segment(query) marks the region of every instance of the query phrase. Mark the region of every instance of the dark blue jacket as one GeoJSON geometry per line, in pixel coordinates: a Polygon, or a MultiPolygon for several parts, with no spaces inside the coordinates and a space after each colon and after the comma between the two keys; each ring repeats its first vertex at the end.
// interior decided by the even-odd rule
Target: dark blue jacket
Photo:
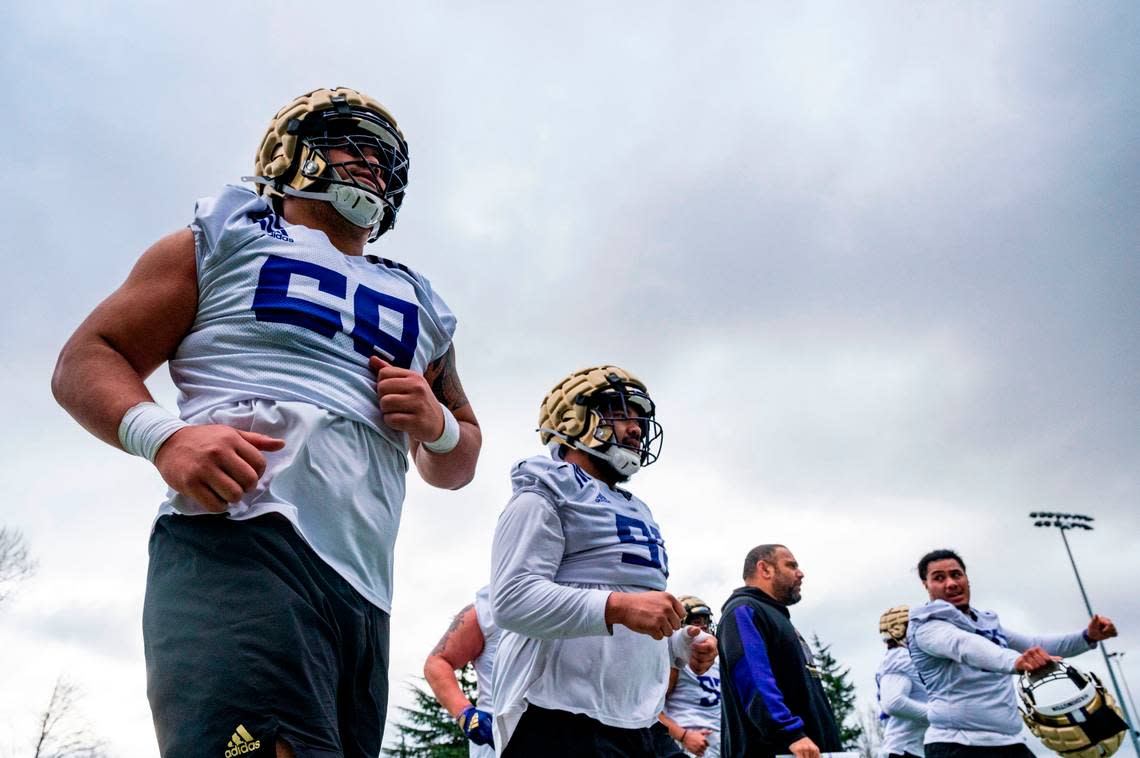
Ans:
{"type": "Polygon", "coordinates": [[[838,728],[810,650],[791,622],[787,607],[756,588],[743,587],[734,591],[723,608],[717,631],[721,668],[722,707],[721,754],[724,758],[761,758],[789,752],[789,744],[807,736],[824,752],[842,751],[838,728]]]}

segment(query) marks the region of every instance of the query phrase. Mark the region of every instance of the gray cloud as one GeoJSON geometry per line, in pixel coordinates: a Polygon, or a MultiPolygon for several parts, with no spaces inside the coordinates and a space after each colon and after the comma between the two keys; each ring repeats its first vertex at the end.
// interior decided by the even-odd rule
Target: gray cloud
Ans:
{"type": "MultiPolygon", "coordinates": [[[[11,107],[1,128],[8,180],[0,190],[5,224],[0,344],[9,360],[0,376],[12,431],[0,439],[0,522],[23,528],[42,562],[41,576],[0,612],[0,646],[29,661],[44,649],[92,680],[119,735],[149,731],[136,642],[148,525],[162,485],[146,465],[95,443],[54,406],[46,386],[58,347],[150,242],[189,221],[193,200],[248,172],[255,143],[273,111],[303,89],[345,82],[391,105],[412,141],[413,180],[399,225],[378,250],[425,272],[459,313],[458,362],[487,439],[476,483],[456,495],[412,483],[399,545],[393,631],[393,704],[448,621],[479,585],[512,460],[541,451],[532,431],[539,399],[560,375],[586,364],[617,360],[649,381],[666,427],[665,456],[634,483],[666,529],[676,592],[695,591],[717,606],[735,585],[743,552],[772,537],[792,544],[810,574],[796,621],[833,644],[868,700],[879,651],[872,624],[885,606],[922,599],[912,565],[927,547],[956,545],[969,561],[977,599],[1017,628],[1059,632],[1081,624],[1082,607],[1056,535],[1032,529],[1025,514],[1038,508],[1094,512],[1098,531],[1074,536],[1074,549],[1097,606],[1118,617],[1126,650],[1140,621],[1129,591],[1137,572],[1140,336],[1138,114],[1139,14],[1128,6],[821,4],[795,8],[735,3],[699,13],[678,3],[540,8],[505,1],[467,9],[428,3],[400,9],[350,2],[333,20],[282,5],[210,3],[177,8],[18,7],[0,25],[0,60],[11,107]],[[463,534],[439,538],[444,526],[463,523],[463,534]]],[[[18,690],[42,691],[45,673],[20,664],[18,690]]],[[[174,401],[168,379],[150,381],[163,403],[174,401]]],[[[18,714],[22,705],[0,694],[0,713],[18,714]]],[[[123,756],[154,752],[123,740],[123,756]]]]}

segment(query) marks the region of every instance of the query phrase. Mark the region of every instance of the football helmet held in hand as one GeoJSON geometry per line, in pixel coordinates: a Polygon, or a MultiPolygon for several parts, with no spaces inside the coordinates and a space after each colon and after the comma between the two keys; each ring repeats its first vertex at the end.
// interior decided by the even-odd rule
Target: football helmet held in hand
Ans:
{"type": "Polygon", "coordinates": [[[1066,663],[1054,662],[1040,669],[1021,674],[1016,682],[1021,704],[1021,714],[1028,728],[1051,750],[1067,758],[1106,758],[1117,751],[1127,730],[1121,711],[1094,673],[1085,673],[1066,663]]]}

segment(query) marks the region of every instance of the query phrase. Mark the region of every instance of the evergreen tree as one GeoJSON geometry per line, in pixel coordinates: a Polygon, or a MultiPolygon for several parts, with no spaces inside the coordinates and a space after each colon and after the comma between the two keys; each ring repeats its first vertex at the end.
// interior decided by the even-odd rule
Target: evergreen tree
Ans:
{"type": "Polygon", "coordinates": [[[859,749],[860,740],[863,735],[863,727],[859,722],[855,700],[855,686],[848,679],[850,668],[841,668],[830,651],[830,646],[822,643],[818,636],[813,634],[812,641],[815,649],[816,663],[821,672],[822,684],[832,707],[840,732],[840,738],[844,750],[855,751],[859,749]]]}
{"type": "MultiPolygon", "coordinates": [[[[394,758],[467,758],[469,752],[467,739],[451,716],[435,699],[429,690],[418,684],[408,684],[414,699],[413,707],[399,707],[403,714],[403,723],[394,724],[398,742],[385,748],[385,754],[394,758]]],[[[472,703],[476,703],[476,682],[473,665],[469,664],[460,670],[459,679],[460,688],[472,703]]]]}

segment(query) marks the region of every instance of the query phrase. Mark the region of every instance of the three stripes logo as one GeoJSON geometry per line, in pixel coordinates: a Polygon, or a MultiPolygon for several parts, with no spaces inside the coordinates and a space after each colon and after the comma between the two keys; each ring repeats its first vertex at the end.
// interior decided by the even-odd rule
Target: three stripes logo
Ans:
{"type": "Polygon", "coordinates": [[[239,724],[232,735],[225,752],[225,758],[234,758],[259,749],[261,745],[260,740],[256,740],[243,725],[239,724]]]}

